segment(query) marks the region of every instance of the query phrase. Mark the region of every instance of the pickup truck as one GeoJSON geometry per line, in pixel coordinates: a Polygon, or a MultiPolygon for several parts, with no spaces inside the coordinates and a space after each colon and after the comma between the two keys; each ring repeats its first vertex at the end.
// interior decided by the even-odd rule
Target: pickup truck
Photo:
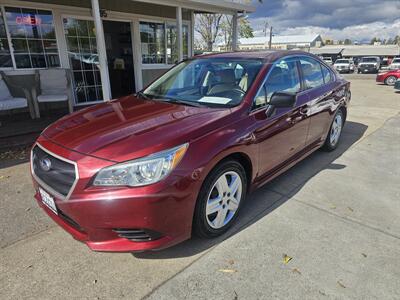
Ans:
{"type": "Polygon", "coordinates": [[[371,56],[369,57],[362,57],[358,65],[358,73],[378,73],[378,72],[380,68],[381,62],[379,57],[371,56]]]}

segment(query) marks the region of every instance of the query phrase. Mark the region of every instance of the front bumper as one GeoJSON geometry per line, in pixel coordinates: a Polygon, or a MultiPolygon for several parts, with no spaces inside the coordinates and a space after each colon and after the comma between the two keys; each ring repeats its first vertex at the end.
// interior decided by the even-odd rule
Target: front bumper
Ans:
{"type": "Polygon", "coordinates": [[[358,68],[359,72],[364,73],[375,73],[379,71],[379,69],[377,67],[368,65],[367,66],[363,65],[359,65],[358,68]]]}
{"type": "Polygon", "coordinates": [[[135,188],[106,188],[92,187],[89,182],[99,168],[111,163],[93,157],[89,158],[75,152],[66,153],[66,149],[47,141],[42,141],[40,145],[56,154],[77,162],[80,177],[77,185],[69,198],[64,200],[57,197],[44,187],[40,187],[54,197],[58,212],[58,215],[49,209],[42,203],[39,188],[39,184],[34,178],[35,196],[38,203],[52,219],[69,233],[77,240],[83,242],[91,249],[95,251],[122,252],[128,252],[163,249],[190,238],[193,212],[200,183],[184,176],[169,176],[163,182],[145,187],[135,188]],[[132,240],[127,237],[121,237],[121,231],[139,231],[150,232],[150,239],[143,241],[132,240]],[[92,166],[97,164],[97,168],[92,166]],[[86,169],[90,166],[91,170],[86,169]]]}

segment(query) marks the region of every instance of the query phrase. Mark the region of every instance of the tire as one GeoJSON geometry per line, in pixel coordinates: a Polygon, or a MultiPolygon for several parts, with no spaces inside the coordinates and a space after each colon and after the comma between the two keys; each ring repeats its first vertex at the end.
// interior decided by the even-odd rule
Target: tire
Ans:
{"type": "Polygon", "coordinates": [[[212,170],[205,180],[198,196],[195,209],[193,223],[193,232],[198,236],[204,238],[212,238],[220,236],[230,228],[238,216],[241,207],[246,198],[247,190],[247,178],[246,173],[242,165],[238,162],[234,160],[228,160],[220,163],[212,170]],[[223,177],[228,185],[232,184],[235,179],[240,181],[241,185],[236,190],[235,195],[230,195],[222,188],[217,188],[225,185],[219,183],[224,182],[223,177]],[[236,208],[235,210],[230,210],[229,207],[236,208]],[[220,209],[214,212],[212,211],[220,209]]]}
{"type": "Polygon", "coordinates": [[[336,112],[335,117],[334,117],[324,144],[321,149],[325,151],[330,152],[336,149],[339,143],[342,131],[345,121],[345,117],[342,109],[340,109],[336,112]]]}
{"type": "Polygon", "coordinates": [[[384,81],[385,84],[389,86],[394,86],[397,79],[397,77],[393,76],[388,76],[384,81]]]}

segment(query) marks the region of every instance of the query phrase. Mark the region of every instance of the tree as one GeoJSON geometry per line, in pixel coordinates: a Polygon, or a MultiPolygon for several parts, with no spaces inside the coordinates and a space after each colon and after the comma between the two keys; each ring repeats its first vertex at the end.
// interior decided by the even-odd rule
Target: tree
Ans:
{"type": "Polygon", "coordinates": [[[344,41],[344,45],[351,45],[352,43],[353,42],[349,39],[347,37],[344,41]]]}
{"type": "Polygon", "coordinates": [[[398,35],[396,35],[393,41],[393,44],[396,44],[400,46],[400,36],[398,35]]]}
{"type": "MultiPolygon", "coordinates": [[[[221,38],[224,42],[226,49],[231,49],[233,28],[233,18],[231,15],[211,14],[200,14],[196,16],[195,30],[200,34],[198,41],[197,39],[197,44],[203,44],[203,47],[208,51],[212,51],[213,46],[218,38],[221,38]]],[[[254,37],[252,28],[249,21],[245,18],[238,18],[238,38],[247,38],[254,37]]]]}
{"type": "MultiPolygon", "coordinates": [[[[226,46],[226,49],[231,49],[232,45],[233,27],[233,22],[232,24],[233,17],[228,15],[225,15],[225,16],[222,23],[221,24],[221,35],[224,41],[224,45],[226,46]]],[[[249,38],[254,37],[253,30],[249,21],[245,18],[239,18],[238,23],[238,37],[241,38],[249,38]]]]}
{"type": "Polygon", "coordinates": [[[201,41],[198,41],[204,45],[207,51],[212,51],[213,45],[220,33],[220,29],[221,21],[223,14],[197,14],[196,16],[195,29],[199,34],[201,38],[201,41]]]}

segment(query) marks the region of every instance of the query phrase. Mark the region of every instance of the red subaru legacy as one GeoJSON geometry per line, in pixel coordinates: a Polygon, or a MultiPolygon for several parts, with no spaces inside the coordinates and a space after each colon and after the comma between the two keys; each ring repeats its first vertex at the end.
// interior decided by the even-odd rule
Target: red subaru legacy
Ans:
{"type": "Polygon", "coordinates": [[[177,65],[139,93],[81,110],[65,117],[48,127],[38,139],[32,149],[31,166],[37,201],[50,217],[78,240],[85,242],[92,250],[123,252],[161,249],[178,243],[191,237],[192,233],[207,238],[219,236],[228,230],[237,218],[249,192],[271,180],[319,148],[331,151],[337,147],[345,121],[350,97],[349,83],[316,56],[304,52],[272,51],[266,52],[212,54],[187,60],[177,65]]]}

